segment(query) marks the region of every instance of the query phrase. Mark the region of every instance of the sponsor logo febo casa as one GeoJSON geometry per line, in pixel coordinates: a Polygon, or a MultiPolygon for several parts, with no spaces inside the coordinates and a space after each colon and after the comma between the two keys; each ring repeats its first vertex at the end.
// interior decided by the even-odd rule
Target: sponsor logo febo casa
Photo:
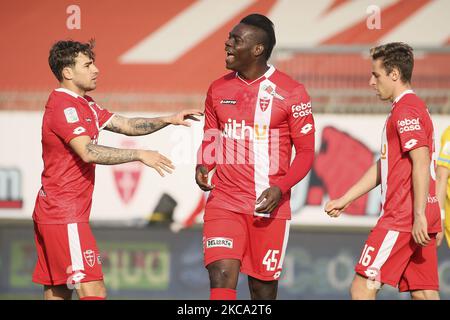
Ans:
{"type": "Polygon", "coordinates": [[[397,124],[398,124],[399,129],[400,133],[418,130],[422,129],[421,128],[419,120],[419,118],[412,119],[408,119],[406,118],[402,120],[398,120],[397,124]]]}
{"type": "Polygon", "coordinates": [[[247,138],[251,141],[254,139],[259,140],[267,140],[269,131],[267,125],[262,125],[256,124],[252,127],[245,124],[247,123],[243,119],[239,124],[236,120],[228,119],[227,123],[224,124],[224,128],[222,132],[222,136],[233,139],[239,140],[247,138]]]}
{"type": "Polygon", "coordinates": [[[303,117],[307,116],[312,113],[311,106],[311,102],[307,102],[309,103],[301,103],[297,105],[292,105],[291,107],[292,115],[294,118],[303,117]]]}

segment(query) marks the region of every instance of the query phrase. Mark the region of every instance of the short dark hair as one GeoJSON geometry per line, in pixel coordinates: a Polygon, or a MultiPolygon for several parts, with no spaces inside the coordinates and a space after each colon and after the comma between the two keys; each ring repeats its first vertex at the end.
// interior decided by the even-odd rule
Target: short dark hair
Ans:
{"type": "Polygon", "coordinates": [[[95,43],[94,39],[90,39],[87,43],[83,43],[75,41],[70,40],[60,41],[56,42],[51,48],[49,54],[48,62],[51,69],[56,78],[61,82],[63,79],[62,74],[62,70],[66,67],[75,65],[75,59],[80,52],[88,56],[90,59],[95,60],[95,54],[93,50],[95,43]]]}
{"type": "Polygon", "coordinates": [[[266,50],[265,51],[265,57],[267,61],[270,58],[272,51],[276,43],[276,39],[274,29],[274,25],[270,19],[263,15],[259,14],[250,14],[242,19],[240,22],[241,23],[253,26],[263,30],[265,35],[263,41],[264,46],[266,50]]]}
{"type": "Polygon", "coordinates": [[[370,54],[373,60],[381,59],[384,68],[389,75],[392,72],[393,68],[397,68],[400,72],[401,76],[401,80],[405,83],[410,83],[411,81],[414,64],[413,48],[406,43],[398,42],[393,42],[375,47],[370,50],[370,54]]]}

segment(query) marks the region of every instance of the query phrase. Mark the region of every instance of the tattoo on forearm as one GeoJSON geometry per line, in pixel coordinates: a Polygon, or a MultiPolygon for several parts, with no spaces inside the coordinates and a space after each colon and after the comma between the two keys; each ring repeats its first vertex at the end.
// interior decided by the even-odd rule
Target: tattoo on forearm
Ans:
{"type": "Polygon", "coordinates": [[[125,125],[126,121],[125,122],[126,119],[120,116],[116,115],[115,115],[108,125],[104,128],[106,129],[113,132],[124,134],[126,134],[126,133],[123,129],[125,125]]]}
{"type": "Polygon", "coordinates": [[[87,151],[90,157],[95,164],[111,165],[125,163],[138,160],[138,150],[126,149],[120,149],[98,145],[97,145],[91,143],[87,145],[87,151]]]}
{"type": "Polygon", "coordinates": [[[124,134],[130,136],[136,136],[149,134],[157,131],[163,128],[168,125],[162,118],[133,118],[129,119],[118,115],[116,115],[107,126],[106,129],[113,132],[124,134]]]}
{"type": "Polygon", "coordinates": [[[133,135],[143,135],[152,133],[157,131],[167,126],[168,124],[161,119],[163,118],[133,118],[129,120],[130,129],[131,128],[132,129],[134,133],[133,135]]]}

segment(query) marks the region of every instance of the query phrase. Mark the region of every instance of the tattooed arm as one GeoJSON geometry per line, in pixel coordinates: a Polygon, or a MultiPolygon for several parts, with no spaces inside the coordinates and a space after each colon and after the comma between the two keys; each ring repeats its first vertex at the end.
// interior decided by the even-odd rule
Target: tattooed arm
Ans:
{"type": "Polygon", "coordinates": [[[127,118],[116,114],[104,129],[117,133],[123,134],[129,136],[137,136],[149,134],[157,131],[165,127],[170,124],[167,118],[163,117],[155,118],[127,118]]]}
{"type": "Polygon", "coordinates": [[[194,110],[185,110],[173,115],[165,117],[149,118],[127,118],[116,114],[111,120],[105,128],[106,130],[130,136],[137,136],[150,134],[159,130],[171,124],[178,125],[191,126],[190,122],[186,121],[188,119],[199,121],[198,119],[193,116],[198,115],[202,115],[203,111],[192,109],[194,110]]]}
{"type": "Polygon", "coordinates": [[[150,150],[128,149],[121,149],[93,144],[89,136],[81,136],[73,139],[69,142],[69,144],[76,154],[86,163],[93,163],[107,165],[113,165],[135,161],[139,161],[148,166],[153,168],[162,176],[164,176],[163,170],[171,174],[174,167],[169,159],[155,151],[150,150]]]}

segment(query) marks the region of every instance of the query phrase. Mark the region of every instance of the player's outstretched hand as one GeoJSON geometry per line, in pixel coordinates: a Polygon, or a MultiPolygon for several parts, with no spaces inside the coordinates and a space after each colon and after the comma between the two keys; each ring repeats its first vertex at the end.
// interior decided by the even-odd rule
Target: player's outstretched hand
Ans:
{"type": "Polygon", "coordinates": [[[201,165],[200,165],[196,168],[196,172],[195,176],[196,182],[200,188],[200,189],[204,191],[209,191],[211,190],[216,186],[208,184],[208,172],[207,168],[201,165]]]}
{"type": "Polygon", "coordinates": [[[340,216],[343,210],[344,210],[348,207],[350,203],[348,203],[344,200],[341,198],[327,202],[324,209],[327,214],[331,217],[332,217],[336,218],[340,216]]]}
{"type": "Polygon", "coordinates": [[[254,210],[259,213],[272,212],[278,205],[282,195],[280,188],[276,186],[273,186],[263,191],[259,197],[256,202],[257,208],[254,210]]]}
{"type": "Polygon", "coordinates": [[[428,234],[427,227],[427,221],[425,215],[423,215],[419,217],[414,217],[414,221],[413,225],[412,234],[414,241],[418,244],[422,246],[424,246],[428,245],[428,244],[431,239],[428,234]]]}
{"type": "Polygon", "coordinates": [[[172,173],[172,171],[176,167],[172,164],[171,160],[164,156],[159,153],[160,152],[149,150],[141,150],[139,156],[140,161],[146,165],[153,168],[163,177],[164,177],[164,171],[168,173],[172,173]]]}
{"type": "Polygon", "coordinates": [[[188,110],[184,110],[178,113],[168,117],[167,122],[174,125],[181,125],[189,127],[191,126],[191,123],[186,120],[200,121],[199,119],[194,116],[203,116],[204,112],[198,109],[190,109],[188,110]]]}

